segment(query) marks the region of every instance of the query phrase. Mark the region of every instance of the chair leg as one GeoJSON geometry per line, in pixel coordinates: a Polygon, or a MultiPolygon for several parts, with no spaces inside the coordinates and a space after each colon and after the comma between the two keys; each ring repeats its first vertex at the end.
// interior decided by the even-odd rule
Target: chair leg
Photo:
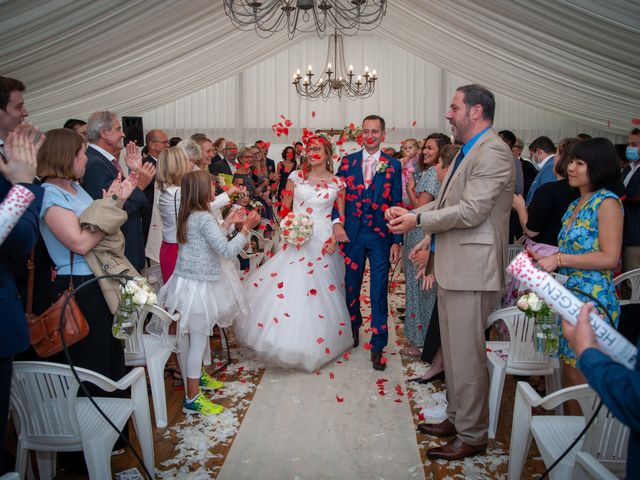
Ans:
{"type": "Polygon", "coordinates": [[[112,448],[104,448],[100,441],[95,443],[85,443],[83,446],[83,452],[90,480],[91,479],[106,479],[111,478],[111,456],[110,456],[112,448]]]}
{"type": "Polygon", "coordinates": [[[147,359],[147,368],[151,387],[156,426],[159,428],[165,428],[168,422],[167,417],[166,396],[164,378],[164,367],[169,356],[163,359],[158,357],[147,359]]]}
{"type": "Polygon", "coordinates": [[[516,388],[512,428],[509,451],[508,479],[520,479],[528,451],[530,447],[531,439],[530,422],[531,424],[531,406],[522,396],[516,388]]]}
{"type": "Polygon", "coordinates": [[[504,368],[500,368],[494,365],[489,361],[488,363],[489,367],[488,367],[490,379],[489,396],[489,420],[488,437],[495,440],[502,393],[505,379],[505,373],[504,368]]]}
{"type": "Polygon", "coordinates": [[[150,417],[148,399],[146,388],[146,381],[137,382],[131,387],[132,395],[132,399],[134,403],[134,411],[132,415],[136,432],[142,451],[144,463],[149,472],[154,476],[154,450],[151,421],[150,417]]]}
{"type": "Polygon", "coordinates": [[[19,439],[16,451],[16,461],[15,468],[19,475],[21,479],[26,478],[26,469],[29,450],[25,449],[22,445],[22,443],[19,439]]]}
{"type": "Polygon", "coordinates": [[[46,480],[53,479],[56,473],[55,469],[56,451],[41,451],[39,450],[35,452],[36,454],[36,458],[38,467],[39,477],[42,480],[46,480]]]}

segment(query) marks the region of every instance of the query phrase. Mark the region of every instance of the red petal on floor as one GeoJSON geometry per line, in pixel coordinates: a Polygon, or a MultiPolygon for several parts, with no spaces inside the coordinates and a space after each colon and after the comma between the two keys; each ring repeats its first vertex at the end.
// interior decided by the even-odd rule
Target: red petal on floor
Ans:
{"type": "Polygon", "coordinates": [[[319,314],[318,316],[320,319],[324,319],[325,317],[323,315],[319,314]]]}
{"type": "Polygon", "coordinates": [[[288,318],[290,318],[290,315],[288,313],[284,313],[283,315],[288,318]]]}
{"type": "Polygon", "coordinates": [[[315,289],[310,289],[308,293],[308,295],[313,295],[314,297],[317,293],[317,290],[315,289]]]}
{"type": "Polygon", "coordinates": [[[273,321],[276,323],[279,323],[279,319],[278,321],[277,317],[273,317],[273,321]]]}
{"type": "Polygon", "coordinates": [[[396,403],[402,403],[402,400],[401,399],[397,399],[393,401],[396,403]]]}
{"type": "Polygon", "coordinates": [[[271,277],[275,277],[279,274],[276,272],[272,272],[271,275],[271,277]]]}
{"type": "Polygon", "coordinates": [[[344,322],[340,322],[339,325],[342,326],[346,326],[346,323],[344,322]]]}
{"type": "Polygon", "coordinates": [[[338,395],[336,395],[336,399],[338,403],[342,403],[344,400],[344,398],[338,395]]]}
{"type": "Polygon", "coordinates": [[[329,372],[329,377],[332,381],[334,378],[334,374],[333,372],[329,372]]]}
{"type": "Polygon", "coordinates": [[[260,328],[264,328],[264,325],[261,323],[257,323],[257,326],[260,328]]]}
{"type": "Polygon", "coordinates": [[[276,298],[282,299],[284,298],[284,294],[280,293],[276,295],[278,297],[276,298]]]}
{"type": "Polygon", "coordinates": [[[343,356],[344,359],[347,360],[348,360],[351,355],[351,353],[350,352],[346,352],[343,356]]]}
{"type": "Polygon", "coordinates": [[[388,360],[387,359],[386,357],[382,356],[380,362],[382,364],[386,364],[388,360]]]}
{"type": "Polygon", "coordinates": [[[327,347],[326,349],[325,347],[325,353],[327,354],[331,354],[331,350],[327,347]]]}
{"type": "Polygon", "coordinates": [[[325,340],[321,337],[318,337],[316,340],[316,341],[318,344],[322,344],[324,341],[325,340]]]}
{"type": "Polygon", "coordinates": [[[279,282],[277,285],[277,288],[281,289],[282,287],[283,289],[283,282],[279,282]]]}
{"type": "Polygon", "coordinates": [[[343,331],[342,330],[338,330],[338,334],[339,336],[343,335],[343,331]]]}
{"type": "Polygon", "coordinates": [[[370,343],[364,343],[363,346],[364,349],[367,350],[371,350],[372,348],[372,344],[370,343]]]}

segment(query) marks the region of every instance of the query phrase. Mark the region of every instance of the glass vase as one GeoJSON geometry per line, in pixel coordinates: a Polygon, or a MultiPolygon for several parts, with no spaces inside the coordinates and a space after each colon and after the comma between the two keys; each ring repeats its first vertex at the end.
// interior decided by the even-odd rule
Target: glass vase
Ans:
{"type": "Polygon", "coordinates": [[[131,296],[123,295],[120,301],[117,309],[114,315],[112,327],[112,333],[115,338],[123,340],[128,339],[134,331],[136,325],[138,313],[138,309],[131,296]]]}
{"type": "Polygon", "coordinates": [[[557,321],[557,317],[555,313],[541,316],[535,318],[534,330],[533,334],[535,347],[537,352],[547,354],[554,356],[558,354],[560,329],[557,321]]]}

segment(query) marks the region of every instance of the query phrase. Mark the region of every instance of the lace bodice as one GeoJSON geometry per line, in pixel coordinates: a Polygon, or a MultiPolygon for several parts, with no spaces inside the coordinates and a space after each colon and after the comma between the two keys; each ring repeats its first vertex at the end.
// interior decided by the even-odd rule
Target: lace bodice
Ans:
{"type": "Polygon", "coordinates": [[[331,220],[333,206],[338,194],[339,190],[344,187],[344,180],[336,176],[329,182],[316,185],[311,184],[303,179],[302,171],[295,171],[290,174],[289,179],[295,184],[292,208],[294,213],[307,213],[315,223],[326,222],[331,220]]]}

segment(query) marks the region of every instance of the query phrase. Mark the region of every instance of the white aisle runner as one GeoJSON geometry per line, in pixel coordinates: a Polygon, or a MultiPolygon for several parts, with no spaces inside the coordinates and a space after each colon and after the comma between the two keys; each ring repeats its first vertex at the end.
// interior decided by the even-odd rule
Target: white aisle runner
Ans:
{"type": "MultiPolygon", "coordinates": [[[[402,377],[402,366],[399,355],[386,355],[388,359],[387,368],[383,373],[371,369],[370,352],[361,348],[368,335],[361,335],[361,346],[351,350],[348,359],[341,357],[327,365],[317,374],[268,367],[264,375],[218,477],[222,480],[258,479],[263,480],[369,479],[378,480],[424,479],[417,443],[415,428],[402,377]]],[[[396,351],[394,331],[390,320],[389,352],[396,351]]]]}

